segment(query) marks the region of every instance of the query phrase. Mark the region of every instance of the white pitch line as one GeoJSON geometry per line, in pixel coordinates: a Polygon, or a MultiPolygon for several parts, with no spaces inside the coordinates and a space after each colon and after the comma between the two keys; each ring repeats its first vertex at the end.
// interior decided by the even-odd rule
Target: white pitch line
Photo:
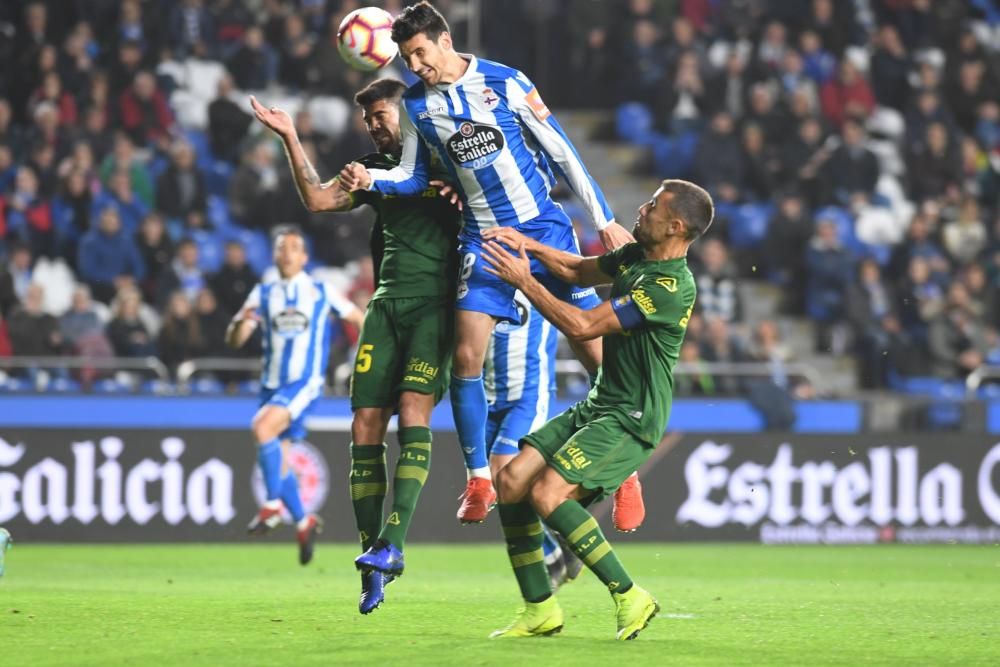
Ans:
{"type": "Polygon", "coordinates": [[[697,617],[693,614],[673,613],[669,613],[665,614],[659,614],[658,616],[662,618],[673,619],[683,619],[685,620],[690,619],[694,619],[697,617]]]}

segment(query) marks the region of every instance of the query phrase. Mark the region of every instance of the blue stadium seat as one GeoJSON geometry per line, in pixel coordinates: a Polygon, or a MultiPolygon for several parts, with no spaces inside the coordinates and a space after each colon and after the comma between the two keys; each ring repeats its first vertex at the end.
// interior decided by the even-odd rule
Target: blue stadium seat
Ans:
{"type": "Polygon", "coordinates": [[[198,245],[199,255],[199,266],[205,273],[214,273],[221,268],[223,261],[223,246],[225,242],[224,236],[217,232],[198,229],[189,232],[189,236],[198,245]]]}
{"type": "Polygon", "coordinates": [[[142,383],[139,388],[139,393],[150,395],[171,395],[176,393],[176,387],[173,383],[158,379],[148,380],[142,383]]]}
{"type": "Polygon", "coordinates": [[[774,211],[774,206],[766,203],[747,203],[726,211],[730,220],[729,233],[730,242],[734,248],[745,248],[757,246],[766,236],[770,221],[774,211]]]}
{"type": "Polygon", "coordinates": [[[224,195],[218,195],[210,194],[207,198],[207,208],[206,215],[211,226],[220,231],[228,231],[238,227],[231,215],[228,203],[224,195]]]}
{"type": "Polygon", "coordinates": [[[192,395],[214,395],[224,393],[224,387],[223,383],[212,378],[198,378],[189,383],[189,390],[192,395]]]}
{"type": "Polygon", "coordinates": [[[29,380],[22,378],[8,377],[1,382],[0,383],[0,392],[7,393],[11,393],[28,392],[34,389],[33,385],[29,380]]]}
{"type": "Polygon", "coordinates": [[[192,146],[196,152],[198,166],[202,168],[209,164],[214,158],[212,155],[208,138],[206,132],[188,128],[183,131],[184,137],[192,146]]]}
{"type": "Polygon", "coordinates": [[[92,387],[93,393],[114,395],[115,394],[124,394],[131,393],[132,389],[129,385],[119,382],[114,379],[109,378],[96,381],[92,387]]]}
{"type": "Polygon", "coordinates": [[[641,144],[648,143],[649,137],[653,130],[653,116],[650,110],[646,105],[636,102],[628,102],[619,106],[616,112],[616,131],[619,137],[629,142],[641,144]]]}
{"type": "Polygon", "coordinates": [[[848,210],[837,206],[826,206],[816,211],[814,220],[827,219],[835,223],[838,231],[838,237],[845,248],[856,255],[862,255],[868,246],[859,240],[856,235],[854,222],[854,218],[848,210]]]}
{"type": "Polygon", "coordinates": [[[253,379],[255,380],[249,380],[239,383],[237,387],[237,393],[241,395],[258,396],[261,388],[261,384],[259,380],[253,379]]]}
{"type": "Polygon", "coordinates": [[[694,164],[694,159],[699,137],[696,132],[687,132],[671,137],[657,133],[651,142],[655,166],[658,176],[665,178],[685,178],[689,176],[694,164]]]}
{"type": "Polygon", "coordinates": [[[227,240],[236,240],[243,244],[245,249],[248,263],[257,275],[262,274],[270,265],[272,261],[272,255],[269,238],[264,232],[240,228],[231,230],[227,236],[227,240]]]}
{"type": "Polygon", "coordinates": [[[213,160],[203,167],[203,174],[207,193],[211,196],[227,197],[230,182],[235,170],[233,166],[224,160],[213,160]]]}
{"type": "Polygon", "coordinates": [[[49,393],[78,393],[82,391],[81,384],[77,381],[68,378],[58,377],[53,379],[47,384],[46,391],[49,393]]]}

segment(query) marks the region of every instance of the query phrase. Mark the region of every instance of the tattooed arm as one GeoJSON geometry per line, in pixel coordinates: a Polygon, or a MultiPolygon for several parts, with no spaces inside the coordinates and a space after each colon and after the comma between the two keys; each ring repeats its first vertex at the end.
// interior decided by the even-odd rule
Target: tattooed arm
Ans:
{"type": "Polygon", "coordinates": [[[318,174],[306,155],[297,135],[293,121],[287,113],[276,107],[265,108],[251,95],[251,104],[258,120],[277,134],[282,139],[297,189],[305,207],[311,212],[338,211],[349,210],[353,204],[352,194],[337,186],[336,178],[322,183],[318,174]]]}

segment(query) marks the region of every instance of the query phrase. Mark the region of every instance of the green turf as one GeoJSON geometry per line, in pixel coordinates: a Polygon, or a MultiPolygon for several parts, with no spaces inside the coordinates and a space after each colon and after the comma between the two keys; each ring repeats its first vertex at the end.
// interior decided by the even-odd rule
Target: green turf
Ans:
{"type": "Polygon", "coordinates": [[[659,597],[663,610],[636,642],[615,642],[613,608],[608,595],[588,572],[558,594],[567,617],[564,633],[550,638],[491,641],[485,635],[510,621],[519,601],[502,546],[411,546],[406,576],[390,586],[388,603],[368,618],[356,613],[358,576],[351,567],[352,547],[321,545],[314,564],[306,568],[297,566],[293,544],[241,546],[16,546],[8,555],[7,575],[0,580],[0,665],[312,665],[376,664],[545,665],[700,664],[1000,664],[1000,547],[807,547],[649,545],[621,547],[621,557],[639,582],[659,597]]]}

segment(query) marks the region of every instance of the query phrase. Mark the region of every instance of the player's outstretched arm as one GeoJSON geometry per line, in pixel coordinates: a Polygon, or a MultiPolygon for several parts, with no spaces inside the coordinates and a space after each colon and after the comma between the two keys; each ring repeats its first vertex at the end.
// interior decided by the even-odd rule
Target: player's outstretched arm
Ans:
{"type": "Polygon", "coordinates": [[[350,193],[337,186],[335,178],[323,183],[306,155],[299,139],[293,122],[288,113],[276,107],[266,107],[259,103],[254,96],[250,96],[250,101],[257,120],[277,134],[282,140],[300,198],[307,209],[312,212],[337,211],[349,210],[353,204],[353,199],[350,193]]]}
{"type": "Polygon", "coordinates": [[[489,265],[486,270],[521,290],[541,314],[570,339],[580,341],[592,340],[608,334],[621,333],[624,328],[611,302],[604,302],[599,307],[589,310],[581,310],[558,299],[531,275],[530,263],[524,243],[518,247],[516,256],[495,241],[489,241],[484,246],[484,259],[489,265]]]}
{"type": "Polygon", "coordinates": [[[259,315],[255,306],[242,309],[233,319],[228,326],[225,337],[225,341],[226,345],[234,349],[242,347],[252,335],[258,325],[259,319],[259,315]]]}
{"type": "Polygon", "coordinates": [[[496,227],[483,231],[484,239],[499,242],[512,249],[522,247],[530,254],[541,262],[551,273],[564,282],[583,287],[589,287],[611,283],[614,278],[606,274],[600,269],[597,257],[585,257],[553,248],[530,238],[510,227],[496,227]]]}
{"type": "Polygon", "coordinates": [[[402,151],[399,166],[389,170],[368,169],[356,163],[347,164],[338,176],[341,188],[348,192],[360,190],[370,190],[383,195],[402,196],[415,196],[426,190],[429,184],[430,152],[410,120],[405,106],[401,106],[399,115],[402,140],[402,151]]]}

